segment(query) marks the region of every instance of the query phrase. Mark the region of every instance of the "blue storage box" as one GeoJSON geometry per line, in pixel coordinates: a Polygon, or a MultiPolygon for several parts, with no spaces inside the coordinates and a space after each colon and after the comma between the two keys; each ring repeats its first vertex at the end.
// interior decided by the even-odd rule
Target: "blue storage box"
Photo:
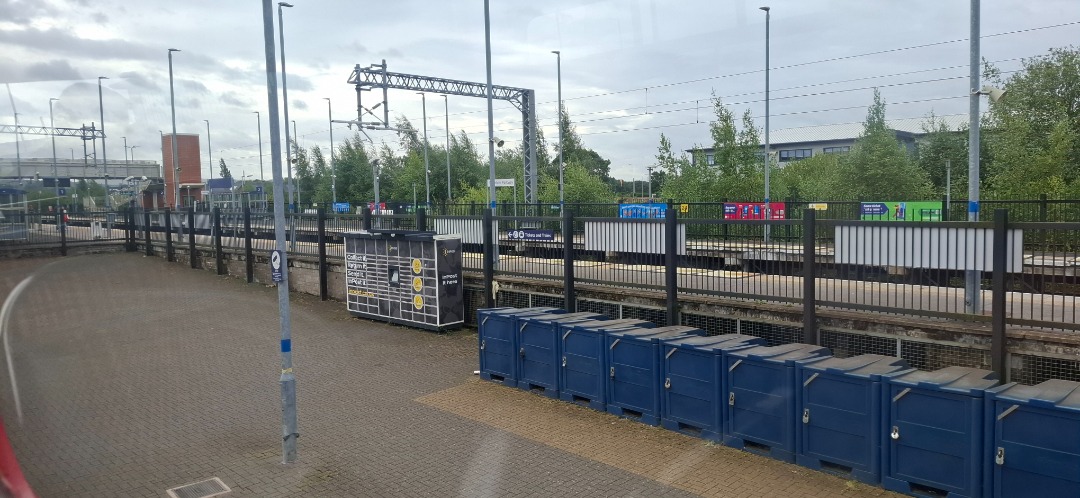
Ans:
{"type": "Polygon", "coordinates": [[[585,405],[600,411],[606,411],[605,392],[606,365],[604,351],[604,338],[606,333],[612,330],[635,328],[651,328],[656,325],[646,320],[629,319],[591,321],[565,325],[560,336],[560,344],[561,364],[558,387],[560,399],[585,405]]]}
{"type": "Polygon", "coordinates": [[[513,387],[517,386],[517,349],[516,339],[517,321],[519,317],[532,315],[560,313],[560,309],[547,307],[535,308],[514,308],[502,307],[477,310],[480,378],[500,383],[513,387]]]}
{"type": "Polygon", "coordinates": [[[558,397],[557,385],[560,361],[558,354],[561,331],[560,326],[575,323],[605,319],[604,315],[587,312],[561,314],[540,314],[520,317],[516,332],[517,360],[517,387],[551,397],[558,397]]]}
{"type": "Polygon", "coordinates": [[[722,360],[724,352],[755,346],[762,346],[766,344],[763,339],[752,336],[736,334],[713,336],[692,336],[675,338],[663,341],[661,346],[663,356],[662,367],[663,387],[661,399],[661,425],[668,429],[718,442],[722,440],[723,426],[723,411],[720,396],[723,384],[723,373],[722,360]]]}
{"type": "Polygon", "coordinates": [[[727,399],[724,417],[724,444],[758,453],[787,462],[793,462],[795,449],[795,362],[830,355],[829,348],[802,344],[787,344],[772,347],[759,346],[729,352],[724,355],[724,392],[727,399]]]}
{"type": "Polygon", "coordinates": [[[661,363],[660,341],[687,335],[705,335],[700,329],[683,326],[670,326],[648,329],[631,329],[608,331],[605,340],[606,363],[608,370],[606,378],[606,407],[608,412],[616,415],[634,419],[652,425],[659,424],[660,408],[660,383],[661,363]]]}
{"type": "Polygon", "coordinates": [[[1019,497],[1080,497],[1080,383],[1066,380],[1049,380],[1034,386],[1011,384],[990,390],[987,395],[985,420],[987,448],[984,452],[984,488],[993,492],[985,496],[1008,498],[1019,497]]]}
{"type": "Polygon", "coordinates": [[[933,372],[917,371],[888,378],[883,393],[882,486],[890,490],[919,496],[980,497],[982,486],[983,411],[985,391],[998,384],[995,374],[988,370],[965,367],[947,367],[933,372]]]}
{"type": "Polygon", "coordinates": [[[796,364],[798,388],[796,392],[796,414],[801,420],[796,424],[796,463],[808,468],[841,474],[872,485],[879,485],[881,474],[881,394],[883,377],[905,373],[912,370],[904,360],[895,357],[868,354],[847,358],[829,358],[796,364]]]}

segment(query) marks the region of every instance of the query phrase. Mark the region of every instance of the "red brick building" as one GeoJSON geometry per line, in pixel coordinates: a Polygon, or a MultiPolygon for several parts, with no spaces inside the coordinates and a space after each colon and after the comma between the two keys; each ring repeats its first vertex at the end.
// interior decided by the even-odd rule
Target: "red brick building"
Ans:
{"type": "MultiPolygon", "coordinates": [[[[201,152],[198,134],[183,134],[179,133],[176,135],[179,166],[179,180],[180,206],[185,207],[193,206],[195,201],[201,201],[204,184],[201,178],[201,152]]],[[[172,134],[162,134],[163,165],[166,207],[176,207],[175,192],[172,140],[172,134]]]]}

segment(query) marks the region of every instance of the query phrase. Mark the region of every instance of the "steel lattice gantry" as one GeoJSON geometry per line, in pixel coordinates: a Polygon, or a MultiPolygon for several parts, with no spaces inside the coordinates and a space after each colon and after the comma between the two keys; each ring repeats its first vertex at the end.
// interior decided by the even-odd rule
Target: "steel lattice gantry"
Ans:
{"type": "MultiPolygon", "coordinates": [[[[398,89],[472,97],[488,98],[486,83],[480,83],[390,72],[386,71],[386,65],[384,60],[381,65],[366,67],[356,65],[347,82],[356,86],[358,121],[362,122],[363,114],[366,110],[361,106],[361,92],[375,88],[383,88],[383,125],[388,126],[389,113],[386,102],[386,89],[398,89]]],[[[522,138],[524,162],[524,195],[527,203],[534,205],[537,201],[537,176],[538,170],[536,162],[537,132],[535,90],[492,85],[492,99],[510,101],[522,114],[522,138]]]]}

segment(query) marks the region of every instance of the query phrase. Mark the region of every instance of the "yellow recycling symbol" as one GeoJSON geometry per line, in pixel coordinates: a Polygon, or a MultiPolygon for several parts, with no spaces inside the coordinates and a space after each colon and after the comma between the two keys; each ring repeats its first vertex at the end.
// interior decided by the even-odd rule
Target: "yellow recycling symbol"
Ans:
{"type": "Polygon", "coordinates": [[[414,307],[418,310],[421,310],[424,306],[424,301],[423,297],[419,295],[415,295],[413,299],[413,303],[414,307]]]}
{"type": "Polygon", "coordinates": [[[423,282],[421,277],[414,277],[413,279],[412,286],[415,292],[419,292],[422,290],[423,286],[423,282]]]}
{"type": "Polygon", "coordinates": [[[422,261],[416,258],[412,258],[412,270],[414,274],[418,274],[421,273],[422,269],[422,261]]]}

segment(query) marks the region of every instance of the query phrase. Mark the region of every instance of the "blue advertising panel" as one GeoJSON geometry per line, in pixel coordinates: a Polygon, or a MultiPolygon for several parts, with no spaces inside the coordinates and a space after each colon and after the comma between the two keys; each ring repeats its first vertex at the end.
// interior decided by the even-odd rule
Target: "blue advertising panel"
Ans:
{"type": "Polygon", "coordinates": [[[341,213],[349,213],[351,210],[351,204],[347,202],[339,202],[333,204],[333,208],[334,212],[341,213]]]}
{"type": "Polygon", "coordinates": [[[661,219],[666,217],[667,204],[659,203],[642,203],[638,204],[620,204],[619,209],[619,218],[625,218],[648,219],[661,219]]]}

